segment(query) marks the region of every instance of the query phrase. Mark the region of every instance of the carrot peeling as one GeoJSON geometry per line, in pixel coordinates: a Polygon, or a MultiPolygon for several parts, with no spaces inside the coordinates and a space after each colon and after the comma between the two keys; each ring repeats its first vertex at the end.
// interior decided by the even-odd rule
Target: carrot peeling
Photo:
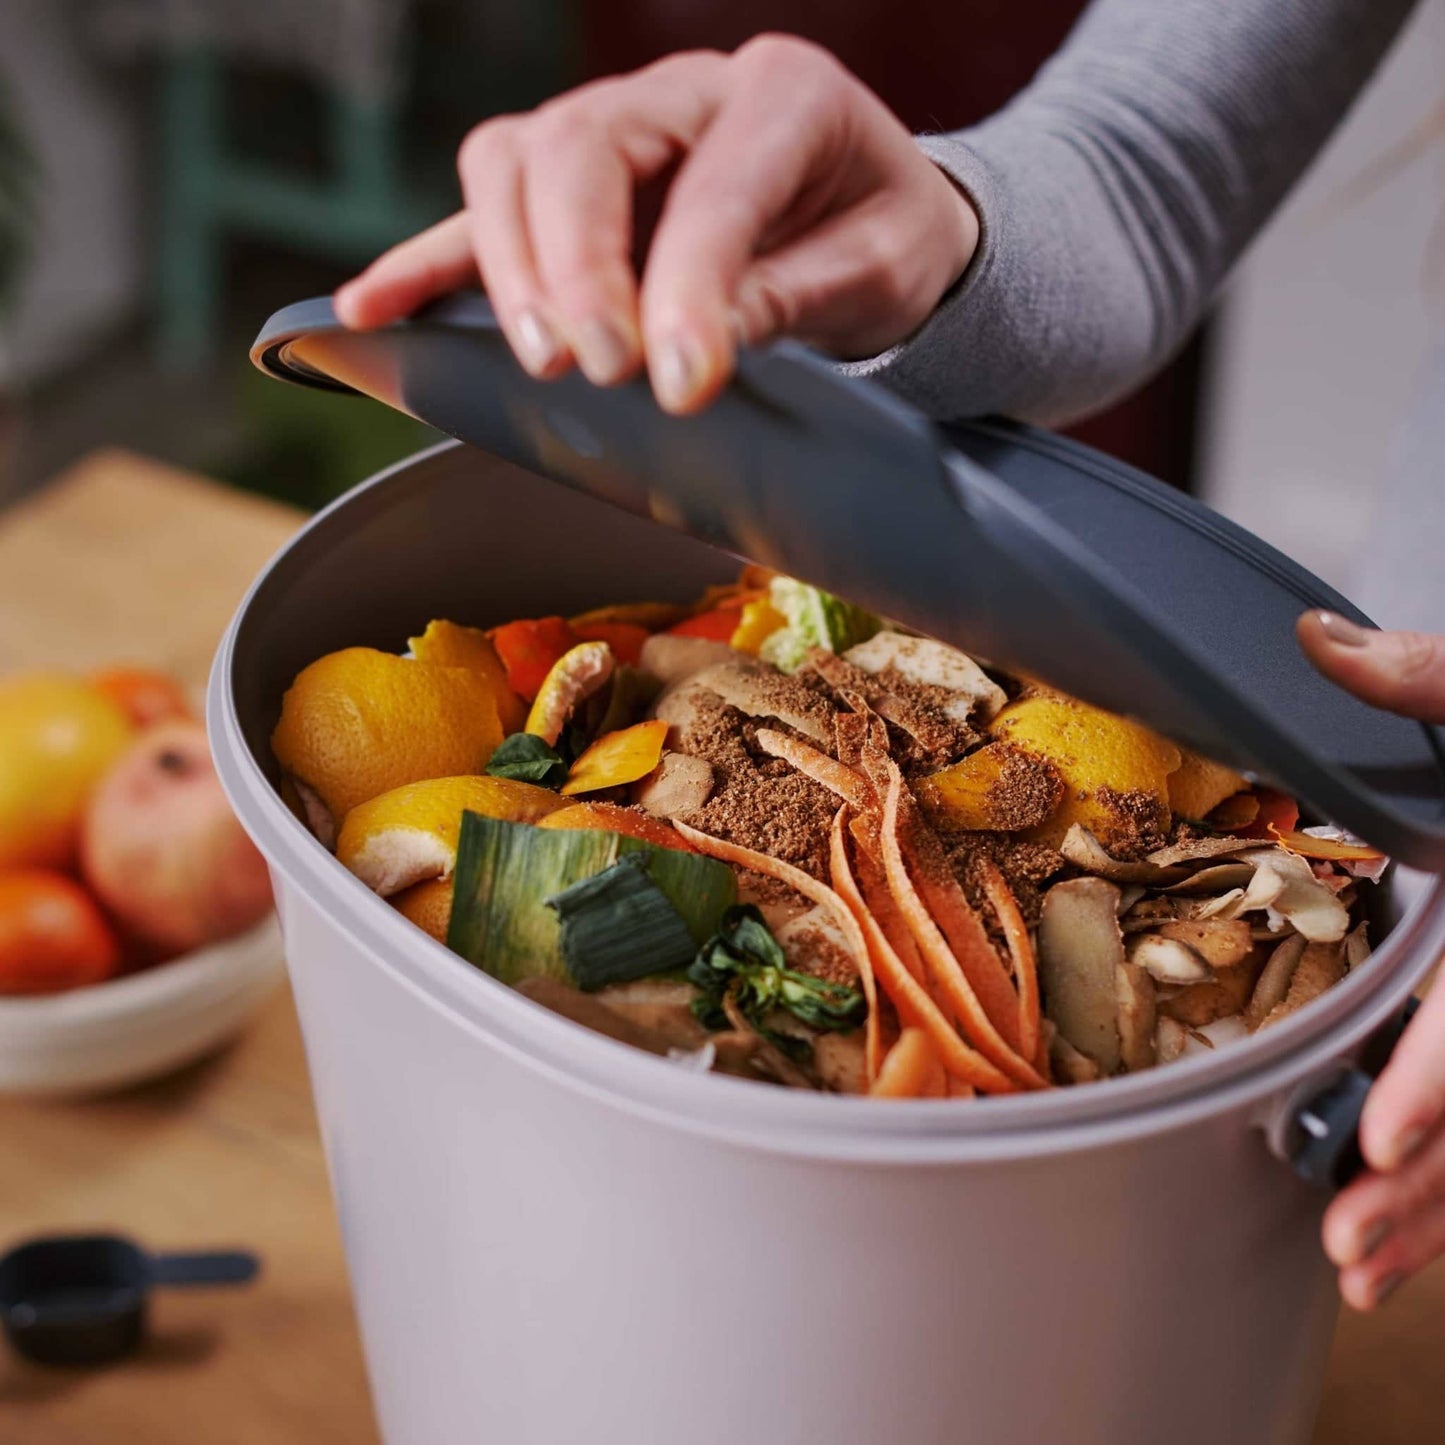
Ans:
{"type": "Polygon", "coordinates": [[[890,998],[906,1028],[924,1029],[950,1078],[986,1093],[1013,1093],[1018,1085],[963,1040],[923,984],[909,971],[890,942],[879,922],[865,902],[849,862],[840,816],[835,819],[831,843],[831,874],[836,891],[853,913],[867,943],[878,982],[890,998]]]}
{"type": "Polygon", "coordinates": [[[770,856],[700,831],[678,820],[673,820],[673,827],[701,853],[780,881],[825,910],[839,926],[858,972],[862,991],[868,1006],[865,1040],[867,1075],[870,1087],[877,1075],[879,1046],[877,1012],[877,991],[869,949],[856,919],[847,905],[834,890],[795,866],[770,856]]]}
{"type": "MultiPolygon", "coordinates": [[[[888,782],[881,835],[885,876],[928,966],[936,993],[941,994],[967,1037],[986,1058],[1016,1082],[1030,1089],[1048,1086],[1040,1074],[1011,1047],[989,1016],[963,967],[917,891],[907,869],[900,837],[899,811],[904,787],[900,771],[889,759],[888,782]]],[[[1014,1033],[1017,1029],[1017,1004],[1010,1015],[1014,1033]]]]}
{"type": "Polygon", "coordinates": [[[817,749],[774,729],[760,728],[755,735],[758,746],[767,754],[784,760],[813,781],[830,790],[856,809],[863,810],[872,805],[873,797],[871,788],[861,775],[817,749]]]}
{"type": "Polygon", "coordinates": [[[948,1092],[947,1076],[927,1032],[921,1028],[905,1028],[896,1043],[886,1056],[877,1078],[870,1088],[870,1094],[875,1097],[905,1098],[946,1097],[948,1092]]]}
{"type": "Polygon", "coordinates": [[[890,833],[906,862],[908,875],[927,913],[943,937],[989,1021],[1010,1051],[1021,1059],[1028,1057],[1020,1045],[1018,994],[978,914],[966,898],[933,831],[927,825],[904,784],[898,766],[889,758],[882,764],[882,774],[873,780],[885,797],[884,851],[886,856],[890,833]]]}
{"type": "Polygon", "coordinates": [[[1307,833],[1276,827],[1270,823],[1269,831],[1273,839],[1287,851],[1306,858],[1322,860],[1367,862],[1378,861],[1386,857],[1381,851],[1367,844],[1346,842],[1334,839],[1315,837],[1307,833]]]}
{"type": "Polygon", "coordinates": [[[1019,1007],[1019,1053],[1026,1059],[1038,1058],[1041,1013],[1036,953],[1033,942],[1013,891],[997,866],[991,859],[983,858],[981,864],[985,893],[1005,936],[1012,961],[1019,1007]]]}

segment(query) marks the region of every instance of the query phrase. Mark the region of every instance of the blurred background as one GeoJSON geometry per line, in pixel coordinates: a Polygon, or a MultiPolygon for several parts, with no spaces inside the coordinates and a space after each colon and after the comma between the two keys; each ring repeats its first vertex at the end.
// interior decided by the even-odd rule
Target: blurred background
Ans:
{"type": "MultiPolygon", "coordinates": [[[[0,279],[8,288],[0,335],[0,504],[40,485],[92,448],[119,444],[309,508],[420,443],[425,433],[382,409],[270,385],[249,368],[245,351],[262,319],[282,303],[328,290],[389,243],[452,210],[458,201],[451,160],[467,128],[490,113],[529,106],[579,79],[629,68],[680,46],[733,46],[761,28],[796,30],[829,45],[917,130],[961,127],[1005,103],[1058,44],[1082,6],[1078,0],[788,0],[247,0],[6,0],[0,8],[0,279]]],[[[1428,0],[1368,95],[1236,278],[1222,307],[1173,365],[1137,397],[1078,429],[1088,440],[1214,502],[1346,587],[1351,561],[1431,335],[1442,335],[1438,222],[1445,209],[1445,141],[1426,143],[1445,70],[1445,0],[1428,0]]]]}

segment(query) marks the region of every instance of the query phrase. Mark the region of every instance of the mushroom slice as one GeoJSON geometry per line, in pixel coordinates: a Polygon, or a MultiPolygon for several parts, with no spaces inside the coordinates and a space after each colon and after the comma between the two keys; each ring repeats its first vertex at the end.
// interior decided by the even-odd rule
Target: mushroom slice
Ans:
{"type": "Polygon", "coordinates": [[[1077,823],[1070,826],[1059,846],[1060,851],[1066,859],[1087,872],[1117,883],[1140,884],[1159,886],[1180,881],[1186,874],[1182,868],[1162,868],[1148,861],[1132,862],[1117,859],[1107,852],[1096,836],[1081,824],[1077,823]]]}
{"type": "Polygon", "coordinates": [[[1307,943],[1295,968],[1286,997],[1272,1008],[1259,1025],[1261,1029],[1281,1021],[1317,998],[1345,976],[1343,941],[1307,943]]]}
{"type": "Polygon", "coordinates": [[[917,684],[941,688],[956,695],[956,699],[944,704],[943,710],[952,720],[967,723],[975,713],[984,720],[990,719],[1008,702],[1006,693],[967,655],[936,640],[884,631],[844,652],[844,660],[866,673],[877,674],[891,667],[905,680],[917,684]]]}
{"type": "Polygon", "coordinates": [[[1117,915],[1118,891],[1111,883],[1093,876],[1056,883],[1044,896],[1038,934],[1038,948],[1041,979],[1050,1017],[1067,1043],[1093,1060],[1104,1073],[1115,1073],[1121,1061],[1116,971],[1126,960],[1117,915]]]}
{"type": "Polygon", "coordinates": [[[859,1028],[844,1032],[824,1031],[813,1038],[813,1070],[825,1088],[833,1092],[851,1094],[867,1094],[868,1088],[864,1029],[859,1028]]]}
{"type": "Polygon", "coordinates": [[[1142,898],[1121,915],[1121,926],[1126,935],[1156,929],[1160,924],[1192,916],[1191,906],[1182,900],[1160,897],[1142,898]]]}
{"type": "Polygon", "coordinates": [[[1168,985],[1187,985],[1208,981],[1212,976],[1210,966],[1186,944],[1154,933],[1144,933],[1129,938],[1126,947],[1126,955],[1131,963],[1145,970],[1158,982],[1168,985]]]}
{"type": "Polygon", "coordinates": [[[535,1002],[575,1022],[620,1041],[666,1058],[670,1048],[694,1046],[706,1039],[706,1031],[687,1013],[693,1029],[684,1034],[654,1027],[655,1015],[645,1023],[628,1016],[624,1011],[558,980],[542,977],[521,980],[517,985],[517,990],[535,1002]]]}
{"type": "Polygon", "coordinates": [[[639,662],[640,668],[667,686],[671,686],[709,667],[740,660],[740,654],[725,643],[704,638],[656,634],[648,637],[641,647],[639,662]]]}
{"type": "Polygon", "coordinates": [[[1189,947],[1214,969],[1219,970],[1232,968],[1244,962],[1252,953],[1253,941],[1249,924],[1245,921],[1213,918],[1202,920],[1192,919],[1178,920],[1163,924],[1158,931],[1163,938],[1177,941],[1189,947]]]}
{"type": "Polygon", "coordinates": [[[750,717],[779,719],[822,748],[830,747],[833,739],[832,709],[818,696],[796,680],[744,660],[710,667],[694,675],[692,682],[714,693],[724,701],[750,717]]]}
{"type": "Polygon", "coordinates": [[[1232,837],[1208,836],[1185,840],[1150,853],[1145,861],[1161,868],[1229,854],[1240,854],[1257,847],[1257,841],[1232,837]]]}
{"type": "Polygon", "coordinates": [[[1272,951],[1255,987],[1245,1011],[1245,1021],[1251,1032],[1257,1029],[1276,1006],[1283,1002],[1289,990],[1290,984],[1307,943],[1301,934],[1291,934],[1272,951]]]}
{"type": "Polygon", "coordinates": [[[1188,1042],[1188,1033],[1184,1026],[1168,1016],[1160,1016],[1157,1020],[1155,1042],[1155,1047],[1157,1063],[1162,1065],[1174,1062],[1183,1056],[1188,1042]]]}
{"type": "Polygon", "coordinates": [[[1344,939],[1344,950],[1346,966],[1351,970],[1361,965],[1370,955],[1372,950],[1368,938],[1368,923],[1362,920],[1344,939]]]}
{"type": "MultiPolygon", "coordinates": [[[[1343,939],[1350,922],[1347,907],[1333,891],[1315,876],[1307,860],[1277,848],[1255,849],[1241,857],[1256,866],[1256,874],[1240,905],[1240,911],[1244,911],[1263,874],[1271,874],[1280,881],[1268,903],[1272,925],[1277,915],[1286,920],[1310,941],[1334,943],[1343,939]]],[[[1274,884],[1266,882],[1263,889],[1273,888],[1274,884]]]]}
{"type": "Polygon", "coordinates": [[[695,813],[705,805],[712,794],[715,781],[712,766],[704,759],[677,752],[667,752],[653,771],[633,786],[631,800],[656,817],[669,818],[695,813]]]}
{"type": "Polygon", "coordinates": [[[1235,888],[1223,894],[1194,906],[1190,916],[1196,919],[1206,919],[1216,917],[1235,918],[1241,910],[1239,906],[1245,897],[1245,889],[1235,888]]]}
{"type": "Polygon", "coordinates": [[[1094,1082],[1102,1077],[1099,1067],[1091,1058],[1077,1050],[1056,1028],[1049,1036],[1049,1059],[1053,1076],[1059,1082],[1070,1085],[1094,1082]]]}
{"type": "Polygon", "coordinates": [[[1124,1069],[1129,1072],[1137,1072],[1155,1066],[1156,1001],[1153,981],[1145,970],[1128,961],[1119,961],[1115,969],[1115,986],[1117,1005],[1117,1027],[1120,1057],[1124,1069]]]}
{"type": "Polygon", "coordinates": [[[1173,894],[1193,896],[1246,888],[1252,878],[1255,870],[1247,864],[1230,861],[1201,869],[1169,887],[1168,891],[1173,894]]]}
{"type": "Polygon", "coordinates": [[[1147,892],[1146,886],[1140,884],[1121,886],[1118,910],[1122,920],[1133,908],[1143,900],[1147,892]]]}
{"type": "Polygon", "coordinates": [[[1185,987],[1171,997],[1159,1000],[1159,1012],[1189,1027],[1198,1029],[1239,1013],[1244,1009],[1254,985],[1255,971],[1248,967],[1236,967],[1216,973],[1207,981],[1185,987]]]}

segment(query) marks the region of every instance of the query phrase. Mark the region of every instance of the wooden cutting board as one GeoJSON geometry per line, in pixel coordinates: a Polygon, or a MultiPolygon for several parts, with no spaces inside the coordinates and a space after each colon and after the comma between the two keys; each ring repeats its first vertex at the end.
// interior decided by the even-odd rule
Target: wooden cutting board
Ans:
{"type": "MultiPolygon", "coordinates": [[[[362,1445],[377,1441],[294,1010],[288,993],[276,999],[235,1047],[169,1081],[89,1104],[0,1104],[0,1247],[41,1230],[119,1229],[162,1249],[237,1244],[259,1251],[266,1272],[249,1291],[158,1297],[153,1344],[137,1360],[101,1372],[72,1374],[24,1366],[0,1347],[0,1441],[10,1445],[362,1445]]],[[[122,452],[89,458],[30,502],[0,516],[0,673],[23,667],[88,667],[119,660],[156,663],[200,688],[221,633],[250,581],[301,519],[295,513],[122,452]]],[[[1445,1263],[1440,1263],[1374,1317],[1345,1316],[1336,1343],[1316,1445],[1412,1445],[1445,1439],[1445,1263]]],[[[1180,1363],[1193,1388],[1208,1388],[1208,1365],[1180,1363]]]]}

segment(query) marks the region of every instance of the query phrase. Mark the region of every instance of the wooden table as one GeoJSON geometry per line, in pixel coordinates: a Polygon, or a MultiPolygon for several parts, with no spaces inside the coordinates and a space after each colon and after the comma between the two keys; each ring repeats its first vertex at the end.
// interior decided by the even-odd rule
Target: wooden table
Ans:
{"type": "MultiPolygon", "coordinates": [[[[87,1104],[0,1104],[0,1245],[38,1231],[114,1227],[167,1249],[238,1242],[264,1257],[264,1278],[250,1291],[160,1298],[153,1344],[138,1360],[105,1371],[74,1374],[23,1366],[0,1348],[0,1442],[17,1445],[369,1445],[375,1433],[295,1017],[289,995],[282,995],[229,1051],[164,1083],[87,1104]]],[[[125,454],[107,453],[90,459],[31,502],[0,519],[0,672],[32,665],[84,667],[121,658],[158,663],[201,685],[213,648],[245,585],[298,521],[297,515],[125,454]]],[[[1375,1317],[1345,1316],[1337,1341],[1316,1445],[1411,1445],[1445,1438],[1445,1376],[1439,1346],[1445,1326],[1445,1268],[1442,1262],[1375,1317]]],[[[1181,1362],[1181,1388],[1207,1388],[1208,1364],[1181,1362]]]]}
{"type": "MultiPolygon", "coordinates": [[[[294,1009],[288,991],[276,997],[238,1043],[221,1055],[162,1083],[86,1104],[0,1104],[0,1247],[40,1231],[116,1229],[164,1249],[236,1244],[255,1249],[263,1259],[262,1279],[250,1290],[157,1296],[152,1343],[138,1359],[102,1371],[71,1373],[24,1365],[0,1345],[0,1440],[6,1445],[368,1445],[377,1440],[294,1009]]],[[[219,636],[251,579],[301,520],[298,514],[121,452],[92,456],[33,500],[0,516],[0,674],[26,666],[83,668],[120,659],[161,665],[201,689],[219,636]]]]}

